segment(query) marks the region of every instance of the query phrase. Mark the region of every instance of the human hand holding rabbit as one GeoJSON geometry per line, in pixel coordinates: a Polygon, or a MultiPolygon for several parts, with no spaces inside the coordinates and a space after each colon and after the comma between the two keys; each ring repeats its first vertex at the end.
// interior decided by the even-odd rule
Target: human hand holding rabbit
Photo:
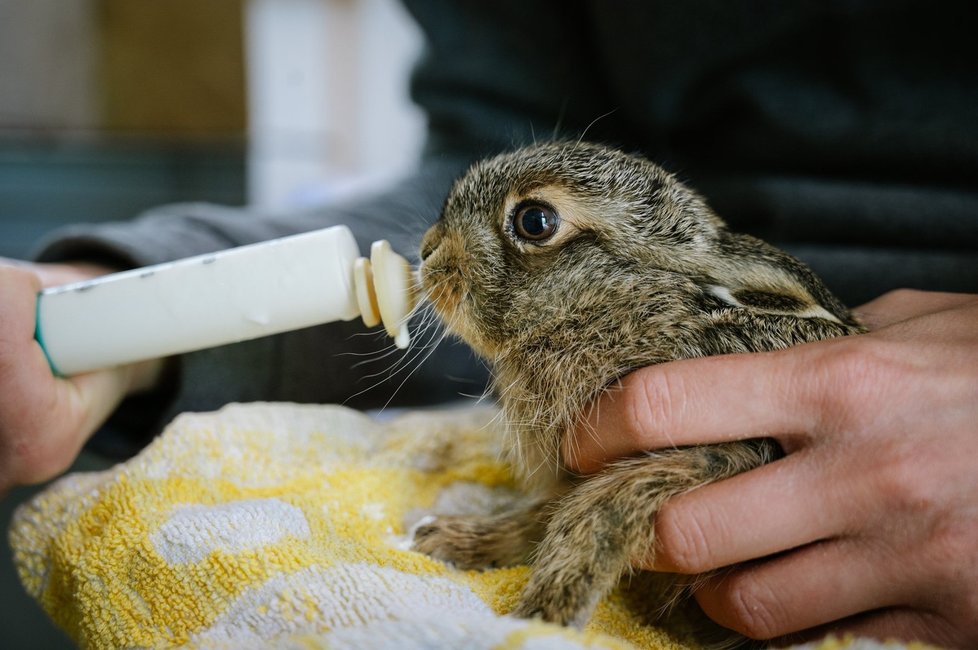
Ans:
{"type": "Polygon", "coordinates": [[[777,439],[787,456],[778,462],[669,500],[656,518],[655,569],[696,574],[745,562],[704,582],[695,596],[711,618],[750,637],[767,639],[807,629],[810,636],[832,631],[927,641],[951,647],[974,647],[978,642],[978,376],[978,296],[898,290],[857,309],[870,334],[803,345],[776,352],[687,360],[640,369],[622,380],[622,390],[605,393],[565,443],[564,457],[574,469],[591,473],[613,459],[656,448],[736,440],[761,434],[777,439]]]}

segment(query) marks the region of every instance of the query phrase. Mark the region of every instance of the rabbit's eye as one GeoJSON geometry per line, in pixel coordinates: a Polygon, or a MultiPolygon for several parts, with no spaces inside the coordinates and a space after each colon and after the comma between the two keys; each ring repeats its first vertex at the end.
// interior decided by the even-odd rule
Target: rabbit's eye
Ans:
{"type": "Polygon", "coordinates": [[[523,239],[531,241],[541,241],[549,238],[556,232],[559,222],[559,217],[555,211],[548,206],[537,203],[528,203],[518,207],[515,211],[513,218],[513,228],[516,235],[523,239]]]}

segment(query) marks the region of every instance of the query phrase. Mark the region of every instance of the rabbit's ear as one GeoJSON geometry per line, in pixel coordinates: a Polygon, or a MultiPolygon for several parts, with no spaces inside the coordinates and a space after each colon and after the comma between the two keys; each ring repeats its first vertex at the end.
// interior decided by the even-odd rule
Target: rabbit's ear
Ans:
{"type": "Polygon", "coordinates": [[[704,285],[705,292],[725,305],[770,314],[796,316],[800,318],[820,318],[839,323],[843,322],[838,316],[816,302],[809,296],[799,296],[796,291],[786,291],[784,287],[774,288],[766,285],[763,289],[740,286],[731,287],[715,284],[704,285]]]}
{"type": "Polygon", "coordinates": [[[765,313],[796,316],[802,318],[820,318],[848,325],[857,325],[847,309],[808,267],[786,253],[752,237],[726,232],[721,240],[722,260],[712,275],[711,282],[704,283],[704,291],[727,305],[765,313]]]}

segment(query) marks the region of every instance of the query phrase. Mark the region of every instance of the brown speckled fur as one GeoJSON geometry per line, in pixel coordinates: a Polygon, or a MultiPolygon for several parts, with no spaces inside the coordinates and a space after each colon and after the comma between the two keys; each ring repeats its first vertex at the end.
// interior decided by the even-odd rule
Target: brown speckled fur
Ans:
{"type": "Polygon", "coordinates": [[[755,238],[730,232],[699,196],[652,162],[602,146],[583,143],[546,143],[478,162],[452,187],[441,217],[422,241],[421,281],[428,297],[442,320],[492,365],[494,389],[506,414],[509,457],[533,498],[512,512],[486,517],[442,517],[416,531],[415,549],[469,569],[522,562],[532,553],[533,572],[514,615],[580,626],[586,623],[598,601],[629,571],[630,564],[651,552],[654,515],[668,497],[774,460],[781,452],[771,440],[673,449],[618,462],[593,477],[575,478],[560,466],[560,439],[594,399],[631,369],[671,360],[727,353],[773,350],[799,343],[863,331],[848,311],[801,262],[755,238]],[[512,225],[513,211],[528,200],[552,207],[560,215],[560,224],[552,238],[536,243],[519,238],[512,225]]]}

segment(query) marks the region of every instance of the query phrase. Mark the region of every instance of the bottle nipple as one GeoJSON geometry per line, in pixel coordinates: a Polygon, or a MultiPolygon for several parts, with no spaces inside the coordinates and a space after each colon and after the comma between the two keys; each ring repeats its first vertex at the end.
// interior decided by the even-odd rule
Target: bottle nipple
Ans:
{"type": "Polygon", "coordinates": [[[373,242],[369,260],[360,256],[354,265],[354,284],[357,301],[364,324],[368,327],[374,327],[382,322],[387,333],[394,338],[396,347],[406,349],[410,341],[407,320],[414,306],[413,274],[410,266],[405,258],[394,252],[387,240],[373,242]]]}

